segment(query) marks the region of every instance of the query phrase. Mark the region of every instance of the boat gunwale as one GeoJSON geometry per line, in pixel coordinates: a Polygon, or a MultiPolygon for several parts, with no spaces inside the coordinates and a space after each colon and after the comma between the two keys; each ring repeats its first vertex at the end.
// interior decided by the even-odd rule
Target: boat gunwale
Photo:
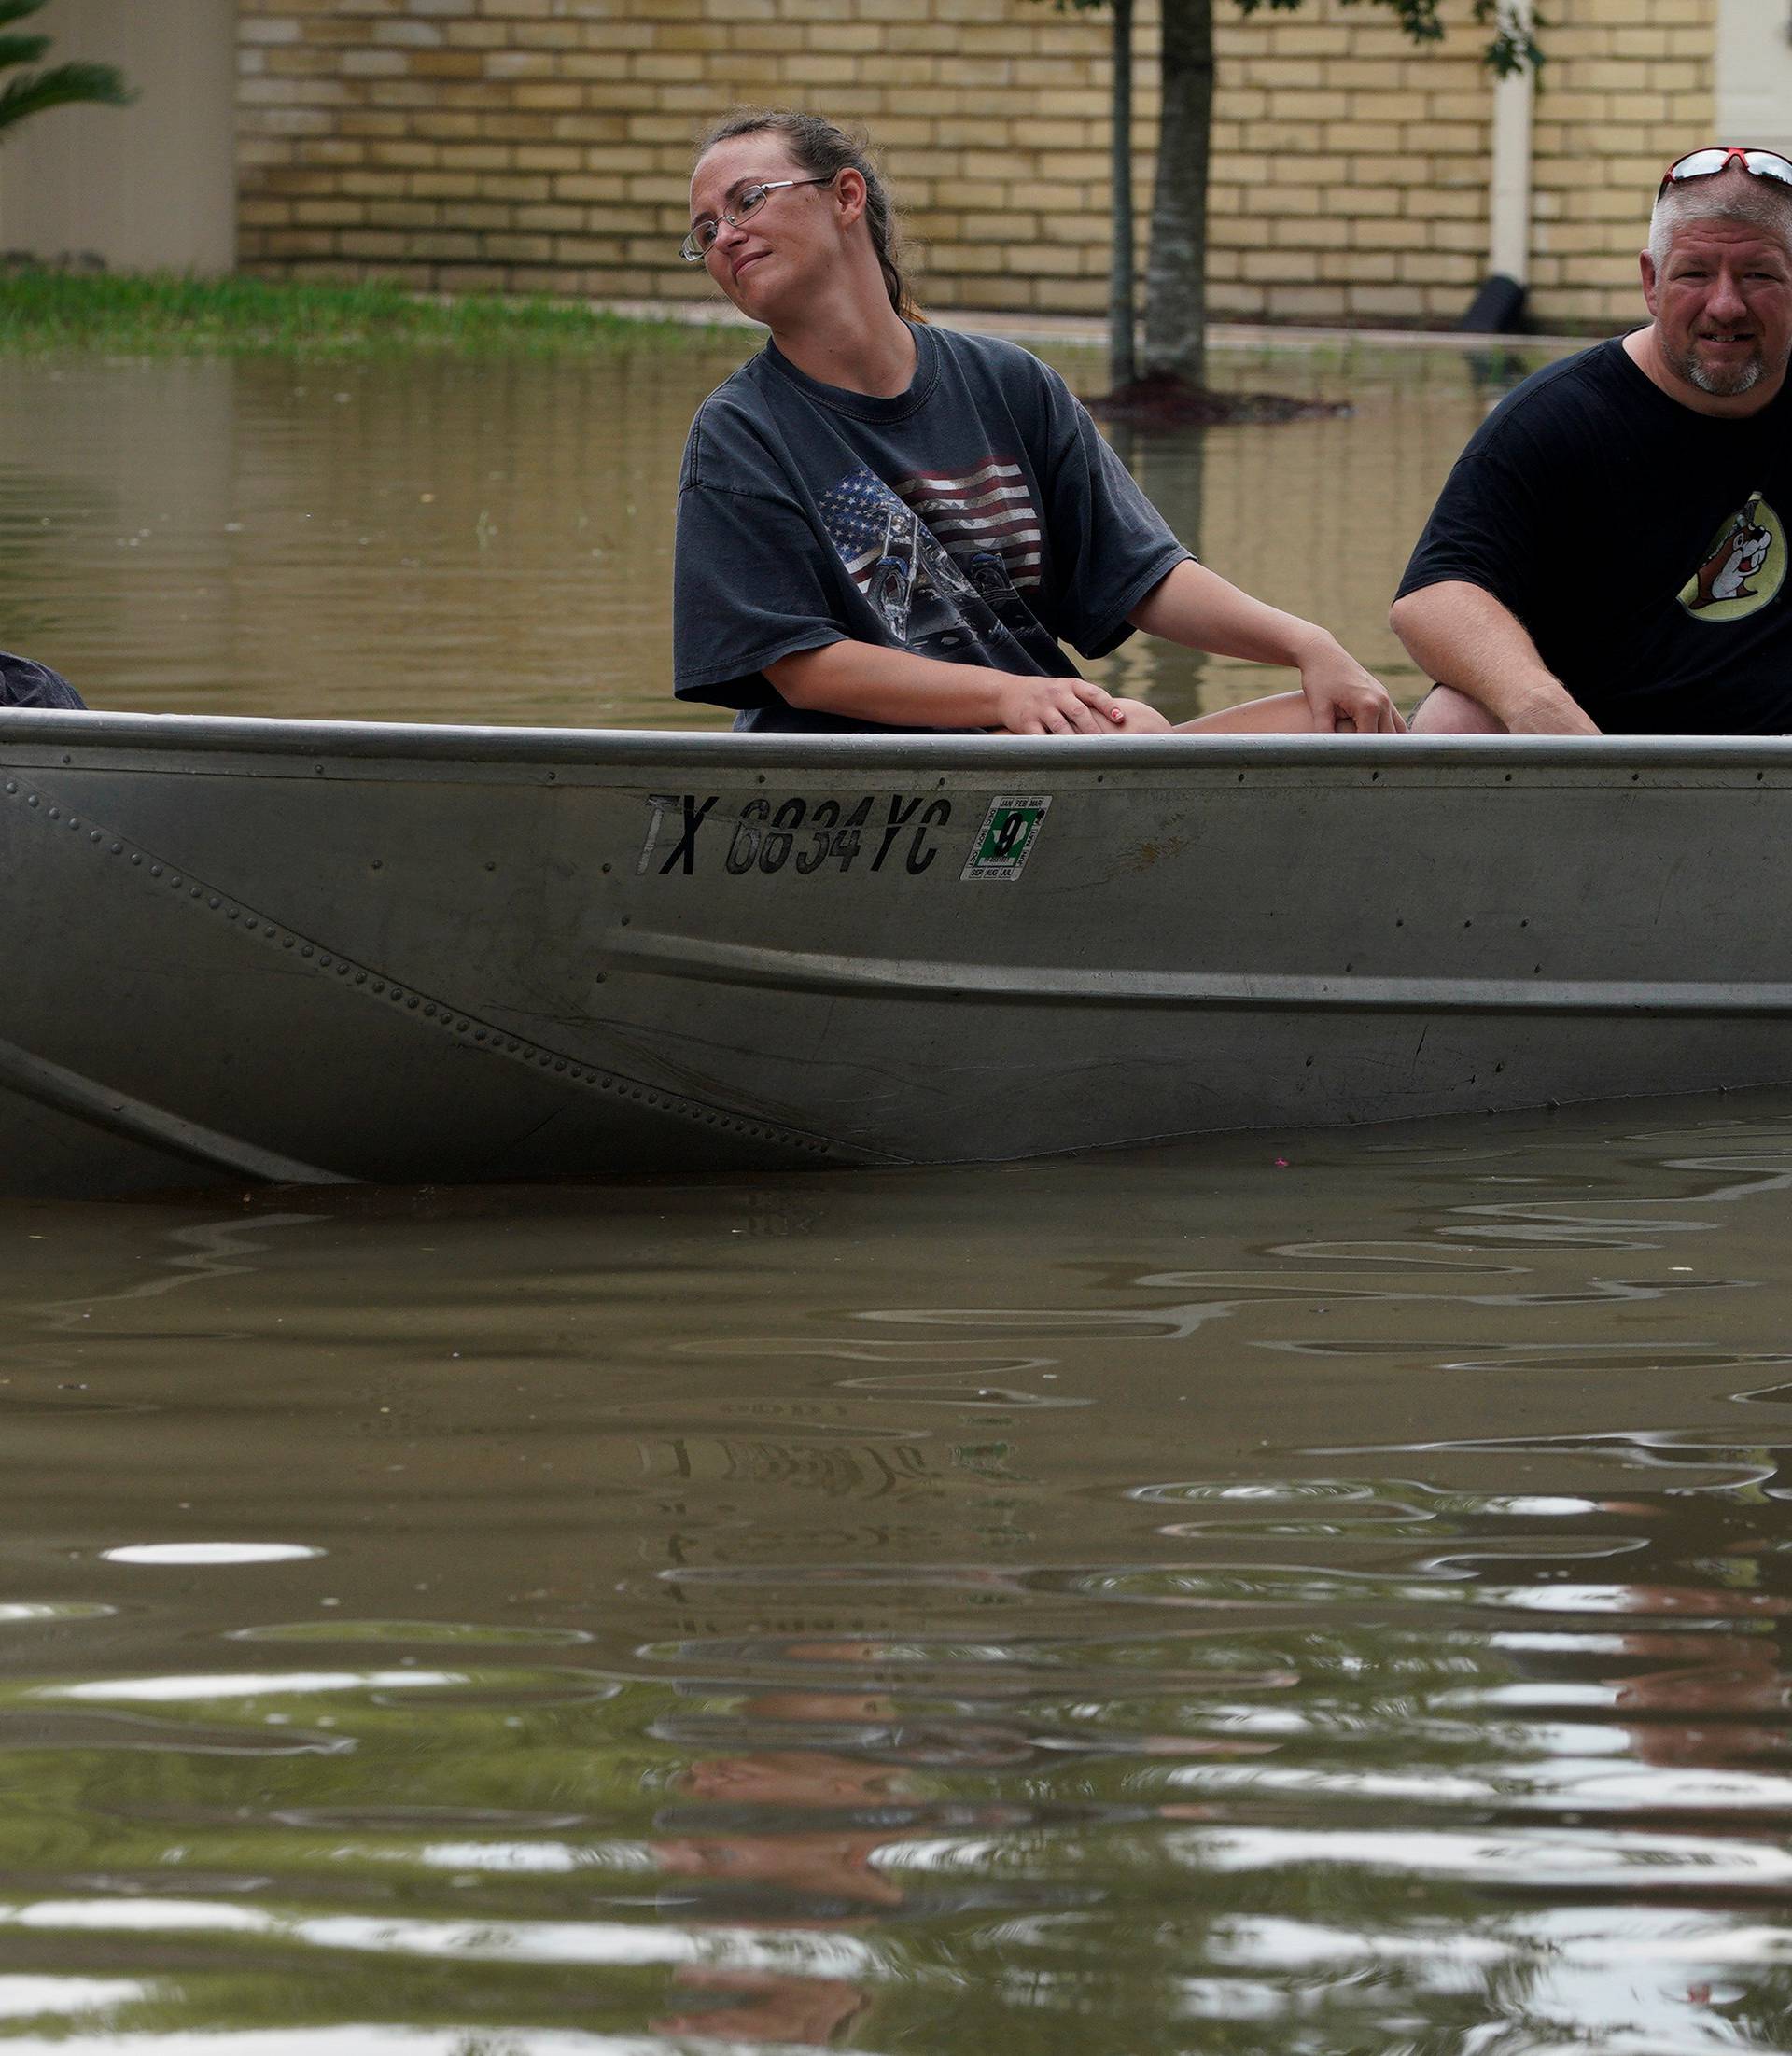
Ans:
{"type": "Polygon", "coordinates": [[[1087,737],[937,734],[766,734],[737,732],[296,720],[245,715],[160,714],[0,708],[0,757],[13,748],[278,757],[498,765],[506,763],[609,769],[869,771],[1008,774],[1035,783],[1045,773],[1299,770],[1568,770],[1579,772],[1772,769],[1792,772],[1792,736],[1471,736],[1359,734],[1249,734],[1087,737]]]}

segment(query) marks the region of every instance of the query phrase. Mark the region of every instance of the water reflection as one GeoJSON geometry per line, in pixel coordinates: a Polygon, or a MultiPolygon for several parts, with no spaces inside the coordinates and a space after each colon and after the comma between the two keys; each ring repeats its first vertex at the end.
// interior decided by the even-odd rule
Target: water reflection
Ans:
{"type": "Polygon", "coordinates": [[[248,1196],[240,1205],[0,1206],[0,1754],[12,1800],[0,1829],[0,2020],[23,2047],[517,2049],[1087,2047],[1196,2051],[1783,2049],[1792,2033],[1792,1566],[1783,1264],[1792,1205],[1792,1102],[1765,1098],[1203,1144],[985,1169],[489,1191],[248,1196]]]}

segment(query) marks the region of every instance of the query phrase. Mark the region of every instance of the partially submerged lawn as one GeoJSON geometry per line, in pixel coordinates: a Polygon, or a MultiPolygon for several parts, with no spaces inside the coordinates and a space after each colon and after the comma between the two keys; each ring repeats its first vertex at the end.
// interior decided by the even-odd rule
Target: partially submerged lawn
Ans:
{"type": "Polygon", "coordinates": [[[472,295],[458,298],[416,296],[386,284],[293,284],[237,276],[203,280],[174,276],[91,273],[21,267],[0,273],[0,354],[81,347],[134,354],[289,352],[348,357],[422,348],[464,354],[569,353],[637,341],[648,330],[667,339],[694,333],[682,324],[637,320],[572,301],[472,295]]]}

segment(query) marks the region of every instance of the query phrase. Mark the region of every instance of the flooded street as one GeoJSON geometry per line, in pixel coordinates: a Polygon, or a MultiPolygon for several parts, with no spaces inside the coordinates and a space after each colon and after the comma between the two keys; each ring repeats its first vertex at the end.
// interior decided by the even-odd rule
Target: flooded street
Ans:
{"type": "MultiPolygon", "coordinates": [[[[1524,2056],[1579,2048],[1621,2056],[1792,2049],[1792,1090],[1337,1131],[1266,1133],[990,1168],[436,1189],[264,1187],[117,1203],[0,1201],[0,2044],[157,2056],[693,2056],[733,2048],[1146,2056],[1524,2056]]],[[[109,708],[714,727],[668,697],[671,488],[685,423],[739,346],[703,336],[602,362],[10,362],[0,369],[0,643],[50,661],[109,708]]],[[[1193,547],[1255,592],[1325,622],[1407,702],[1420,689],[1385,628],[1386,600],[1446,466],[1498,387],[1460,354],[1223,358],[1236,384],[1351,397],[1351,417],[1134,441],[1134,468],[1193,547]]],[[[1179,716],[1263,689],[1261,672],[1129,645],[1099,671],[1179,716]]],[[[1079,387],[1099,383],[1095,357],[1056,353],[1079,387]]]]}
{"type": "Polygon", "coordinates": [[[285,1194],[208,1206],[1,1206],[6,1594],[0,1715],[12,1800],[0,1840],[0,2003],[29,2047],[513,2049],[777,2047],[1207,2049],[1784,2049],[1792,2025],[1785,1467],[1792,1385],[1782,1277],[1792,1224],[1792,1100],[1783,1097],[1178,1148],[996,1169],[490,1192],[285,1194]]]}
{"type": "MultiPolygon", "coordinates": [[[[672,701],[669,608],[674,504],[679,453],[693,409],[749,347],[742,335],[697,330],[632,351],[572,359],[411,357],[348,363],[280,359],[8,361],[0,377],[0,643],[53,664],[107,708],[322,717],[719,728],[726,716],[672,701]]],[[[1118,439],[1140,478],[1190,548],[1249,590],[1329,625],[1404,703],[1421,686],[1386,624],[1387,603],[1449,461],[1516,367],[1443,351],[1364,347],[1346,354],[1225,353],[1215,361],[1224,384],[1351,401],[1351,417],[1118,439]]],[[[1283,675],[1134,639],[1089,674],[1157,703],[1173,719],[1293,682],[1283,675]]],[[[1098,352],[1046,351],[1080,392],[1104,384],[1098,352]]]]}

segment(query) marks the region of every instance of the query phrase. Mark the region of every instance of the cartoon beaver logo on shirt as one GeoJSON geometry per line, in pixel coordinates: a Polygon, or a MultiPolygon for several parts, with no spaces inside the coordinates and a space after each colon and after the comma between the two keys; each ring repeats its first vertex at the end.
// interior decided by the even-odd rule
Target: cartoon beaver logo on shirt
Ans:
{"type": "Polygon", "coordinates": [[[1747,617],[1777,596],[1785,576],[1786,558],[1785,532],[1777,513],[1758,492],[1723,524],[1700,566],[1677,595],[1687,612],[1703,621],[1729,622],[1747,617]]]}

